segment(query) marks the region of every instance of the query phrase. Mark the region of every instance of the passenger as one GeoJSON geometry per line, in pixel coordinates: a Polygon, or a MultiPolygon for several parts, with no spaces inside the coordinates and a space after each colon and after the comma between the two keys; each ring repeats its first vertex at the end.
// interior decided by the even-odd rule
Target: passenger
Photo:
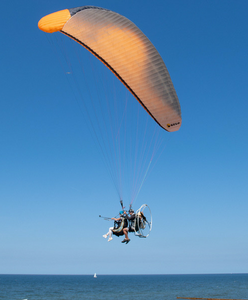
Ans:
{"type": "Polygon", "coordinates": [[[126,243],[126,244],[130,242],[130,240],[128,236],[128,232],[133,232],[135,231],[134,226],[135,215],[133,210],[131,208],[129,211],[129,217],[127,214],[125,217],[129,222],[129,226],[124,228],[123,230],[124,236],[125,234],[125,238],[122,242],[122,243],[126,243]]]}
{"type": "MultiPolygon", "coordinates": [[[[113,220],[119,224],[120,227],[121,222],[123,219],[124,215],[126,215],[126,211],[120,211],[119,213],[120,217],[118,218],[111,218],[111,220],[113,220]]],[[[108,243],[109,242],[113,239],[112,236],[114,228],[115,227],[110,227],[108,233],[104,234],[103,237],[105,238],[109,237],[108,239],[108,243]]]]}

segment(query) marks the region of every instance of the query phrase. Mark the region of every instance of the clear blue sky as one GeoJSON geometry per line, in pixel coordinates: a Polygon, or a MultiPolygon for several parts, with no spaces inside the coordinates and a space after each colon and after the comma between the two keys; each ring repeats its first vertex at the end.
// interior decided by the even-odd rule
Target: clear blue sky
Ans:
{"type": "Polygon", "coordinates": [[[248,272],[248,217],[248,194],[247,190],[248,164],[247,121],[248,101],[248,24],[247,19],[248,1],[244,0],[202,0],[126,1],[117,0],[84,2],[76,0],[30,1],[15,1],[2,2],[1,27],[0,151],[0,274],[128,274],[167,274],[248,272]],[[40,18],[55,11],[84,5],[95,5],[115,11],[132,20],[151,40],[163,58],[171,76],[181,104],[183,122],[180,130],[171,136],[166,148],[148,176],[135,204],[137,209],[143,203],[149,204],[153,213],[153,231],[148,239],[131,238],[129,245],[120,244],[121,238],[115,238],[109,243],[101,237],[112,223],[99,219],[98,214],[114,216],[120,208],[115,190],[99,157],[99,153],[74,100],[51,43],[52,37],[38,29],[37,24],[40,18]]]}

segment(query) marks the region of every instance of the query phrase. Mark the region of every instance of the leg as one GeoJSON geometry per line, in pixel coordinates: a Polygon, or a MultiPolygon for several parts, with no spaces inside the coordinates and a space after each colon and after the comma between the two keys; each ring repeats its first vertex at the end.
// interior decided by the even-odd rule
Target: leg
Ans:
{"type": "Polygon", "coordinates": [[[109,230],[108,235],[109,237],[108,242],[112,240],[113,238],[112,237],[113,231],[112,233],[113,227],[110,227],[109,230]]]}
{"type": "Polygon", "coordinates": [[[109,236],[109,238],[113,239],[112,238],[112,233],[113,227],[110,227],[108,233],[104,234],[103,237],[106,238],[109,236]]]}
{"type": "Polygon", "coordinates": [[[111,227],[110,226],[109,231],[107,234],[109,237],[110,239],[112,237],[113,231],[112,233],[113,227],[111,227]]]}
{"type": "Polygon", "coordinates": [[[126,241],[128,238],[128,230],[129,229],[125,228],[123,230],[125,237],[126,241]]]}
{"type": "Polygon", "coordinates": [[[123,231],[123,232],[125,236],[125,239],[121,242],[124,243],[126,242],[127,244],[130,240],[128,237],[128,228],[124,228],[123,231]]]}

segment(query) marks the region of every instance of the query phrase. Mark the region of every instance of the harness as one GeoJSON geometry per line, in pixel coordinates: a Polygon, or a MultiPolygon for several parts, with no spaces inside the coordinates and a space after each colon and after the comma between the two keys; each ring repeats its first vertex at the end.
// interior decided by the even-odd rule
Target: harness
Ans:
{"type": "Polygon", "coordinates": [[[123,234],[123,229],[127,227],[127,220],[124,218],[122,218],[121,222],[117,222],[117,221],[114,222],[114,226],[113,231],[112,229],[114,235],[118,236],[122,236],[124,233],[123,234]]]}
{"type": "Polygon", "coordinates": [[[129,220],[129,232],[135,232],[136,230],[136,216],[133,220],[129,220]]]}

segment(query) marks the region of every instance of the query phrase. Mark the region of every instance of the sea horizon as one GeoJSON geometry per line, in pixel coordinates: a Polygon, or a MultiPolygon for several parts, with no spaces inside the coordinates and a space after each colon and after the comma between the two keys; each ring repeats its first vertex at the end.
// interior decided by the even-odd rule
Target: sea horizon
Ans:
{"type": "MultiPolygon", "coordinates": [[[[166,275],[171,276],[176,275],[174,276],[195,275],[243,275],[248,275],[248,272],[239,272],[217,273],[219,272],[215,273],[214,272],[212,273],[147,273],[143,274],[139,273],[123,273],[125,274],[117,273],[106,274],[102,273],[97,273],[98,276],[133,276],[131,275],[138,276],[155,276],[159,275],[168,276],[166,275]]],[[[64,273],[60,274],[58,273],[50,273],[52,274],[46,273],[0,273],[0,277],[2,275],[38,275],[36,276],[40,275],[63,276],[90,276],[97,272],[94,272],[85,274],[68,273],[64,273]]]]}
{"type": "Polygon", "coordinates": [[[248,299],[248,273],[224,273],[180,274],[97,274],[96,279],[94,276],[95,271],[90,274],[0,274],[0,299],[9,300],[21,300],[26,299],[31,300],[35,299],[54,300],[69,300],[73,299],[82,300],[86,299],[99,300],[119,299],[128,300],[158,299],[173,300],[180,298],[231,299],[240,299],[244,300],[248,299]]]}

